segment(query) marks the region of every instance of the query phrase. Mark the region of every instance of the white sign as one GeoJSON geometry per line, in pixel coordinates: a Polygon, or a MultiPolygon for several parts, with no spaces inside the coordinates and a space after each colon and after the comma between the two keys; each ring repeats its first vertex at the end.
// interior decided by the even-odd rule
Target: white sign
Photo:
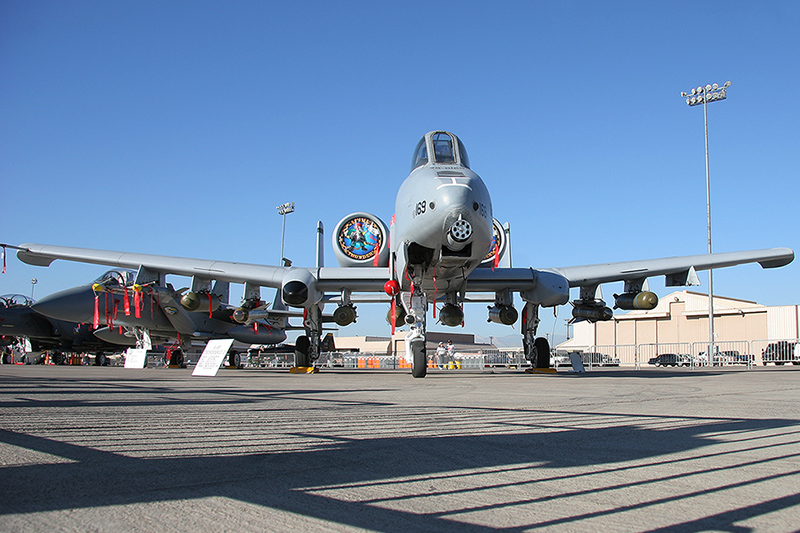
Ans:
{"type": "Polygon", "coordinates": [[[129,348],[126,352],[124,368],[134,368],[141,369],[146,366],[147,349],[139,349],[129,348]]]}
{"type": "Polygon", "coordinates": [[[216,339],[208,342],[192,374],[194,376],[216,376],[221,364],[233,343],[233,339],[216,339]]]}

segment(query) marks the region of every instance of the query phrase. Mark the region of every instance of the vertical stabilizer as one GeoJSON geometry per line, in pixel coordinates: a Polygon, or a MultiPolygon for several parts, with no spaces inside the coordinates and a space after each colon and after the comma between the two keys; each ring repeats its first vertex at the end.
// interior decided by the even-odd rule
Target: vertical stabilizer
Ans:
{"type": "Polygon", "coordinates": [[[507,221],[503,226],[503,230],[505,235],[506,243],[506,247],[504,255],[501,259],[501,266],[505,268],[512,268],[512,253],[510,233],[510,225],[507,221]]]}

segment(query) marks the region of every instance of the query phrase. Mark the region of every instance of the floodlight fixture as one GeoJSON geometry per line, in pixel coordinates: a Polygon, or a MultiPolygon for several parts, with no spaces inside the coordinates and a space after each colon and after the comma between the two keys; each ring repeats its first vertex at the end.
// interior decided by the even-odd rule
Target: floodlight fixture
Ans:
{"type": "Polygon", "coordinates": [[[278,214],[282,216],[283,219],[282,224],[281,247],[280,253],[281,255],[279,264],[284,264],[285,259],[284,256],[285,228],[286,219],[286,215],[295,212],[295,206],[294,202],[287,202],[276,207],[278,214]]]}

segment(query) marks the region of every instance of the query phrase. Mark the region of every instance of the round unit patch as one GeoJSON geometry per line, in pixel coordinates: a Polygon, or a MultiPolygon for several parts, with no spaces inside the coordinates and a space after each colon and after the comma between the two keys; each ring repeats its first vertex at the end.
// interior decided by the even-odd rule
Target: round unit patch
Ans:
{"type": "Polygon", "coordinates": [[[344,222],[338,232],[337,239],[340,250],[348,257],[357,260],[369,260],[379,253],[382,245],[384,237],[382,229],[370,219],[366,217],[359,216],[350,219],[344,222]]]}
{"type": "Polygon", "coordinates": [[[504,237],[505,233],[503,228],[495,218],[493,221],[493,235],[491,247],[483,261],[484,263],[494,259],[495,255],[498,251],[502,257],[505,245],[505,239],[504,237]]]}

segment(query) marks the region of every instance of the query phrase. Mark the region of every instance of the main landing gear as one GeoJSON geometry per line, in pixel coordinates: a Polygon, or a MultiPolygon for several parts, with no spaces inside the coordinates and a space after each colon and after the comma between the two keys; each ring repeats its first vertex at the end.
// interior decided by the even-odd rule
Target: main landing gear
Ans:
{"type": "Polygon", "coordinates": [[[314,372],[314,364],[320,356],[320,350],[322,326],[322,313],[320,307],[315,305],[307,309],[303,321],[306,333],[306,335],[298,336],[295,342],[295,366],[292,373],[310,373],[314,372]]]}
{"type": "Polygon", "coordinates": [[[537,369],[550,369],[550,346],[548,340],[543,337],[535,337],[539,322],[538,313],[539,305],[528,302],[526,302],[522,315],[522,325],[523,345],[525,358],[530,361],[532,368],[537,369]]]}

